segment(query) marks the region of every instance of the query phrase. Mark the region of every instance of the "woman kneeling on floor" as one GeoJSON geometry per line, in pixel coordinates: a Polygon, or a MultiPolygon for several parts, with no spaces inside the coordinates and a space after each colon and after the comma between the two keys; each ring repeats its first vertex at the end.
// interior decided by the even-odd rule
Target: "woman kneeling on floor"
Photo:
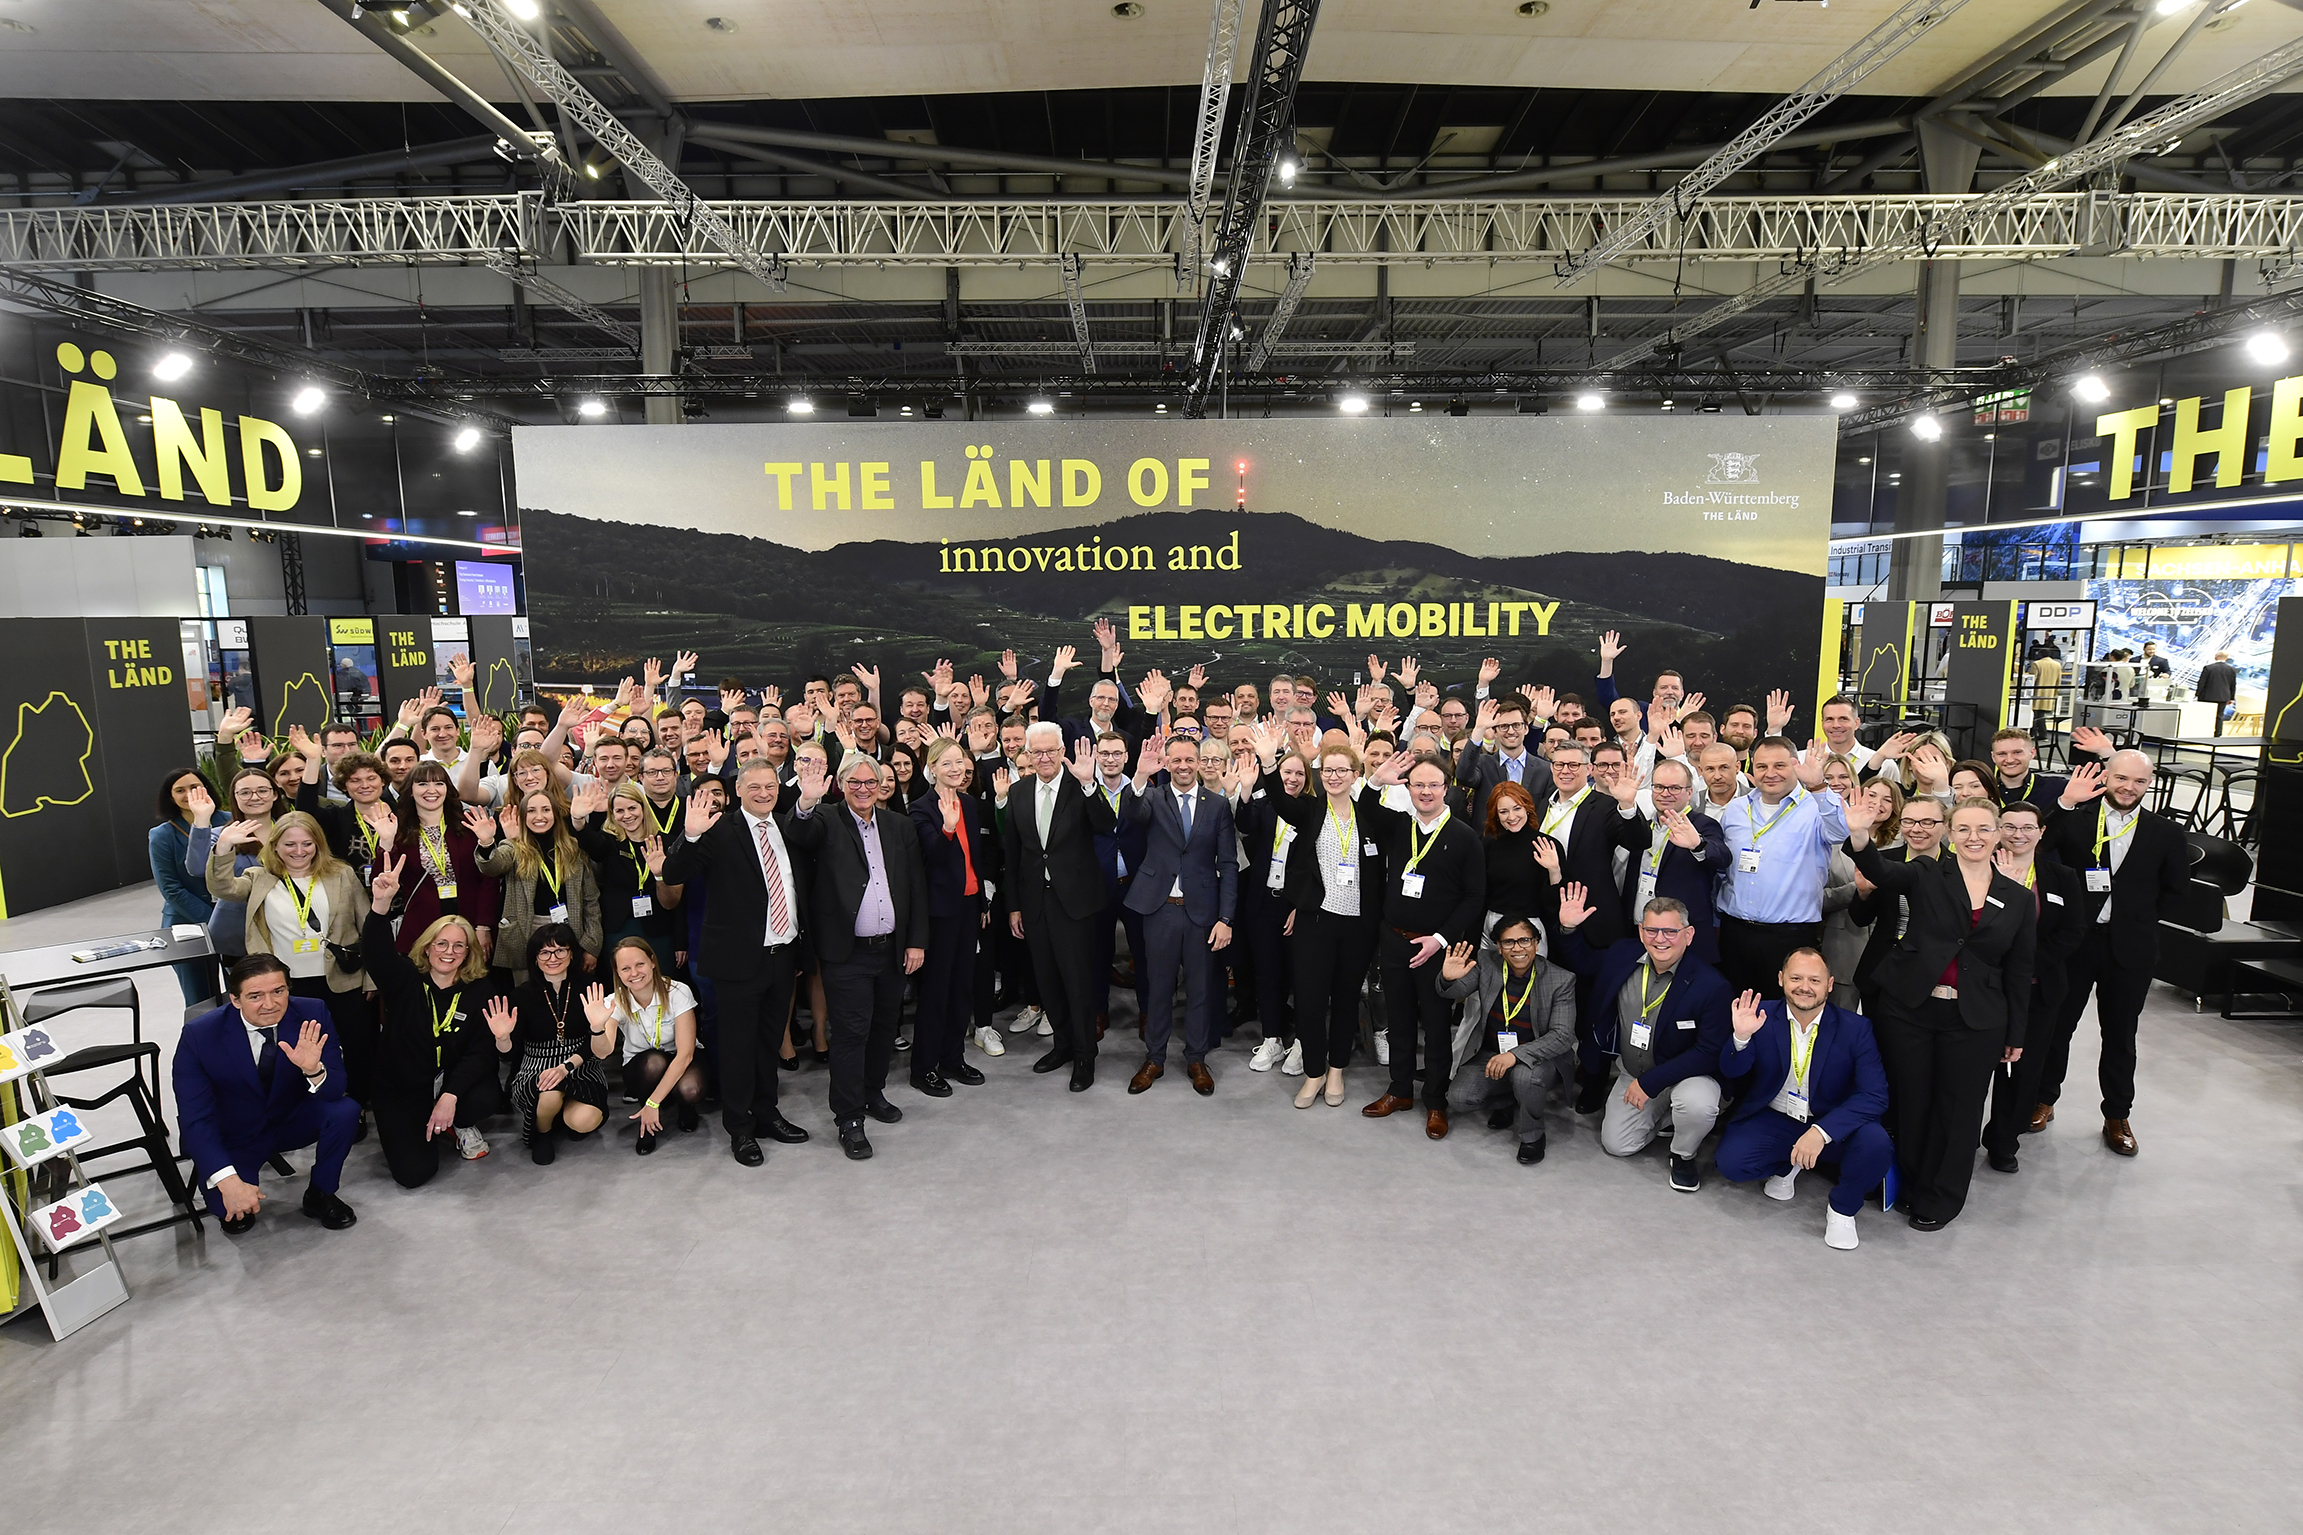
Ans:
{"type": "Polygon", "coordinates": [[[626,1095],[640,1097],[643,1106],[631,1116],[640,1122],[641,1133],[635,1149],[640,1156],[653,1153],[662,1127],[661,1106],[675,1097],[678,1123],[683,1132],[696,1130],[705,1077],[696,1037],[696,1003],[688,986],[664,977],[654,947],[642,937],[625,937],[611,949],[610,966],[616,982],[612,996],[596,983],[585,995],[585,1009],[593,1031],[613,1025],[621,1032],[623,1081],[626,1095]]]}
{"type": "Polygon", "coordinates": [[[572,973],[579,950],[579,936],[569,923],[551,921],[535,929],[525,948],[528,978],[509,998],[490,1003],[490,1030],[500,1032],[500,1011],[513,1015],[514,1038],[523,1054],[509,1093],[534,1163],[551,1164],[562,1129],[578,1136],[597,1131],[605,1120],[608,1088],[604,1062],[615,1052],[616,1030],[610,1020],[592,1020],[573,984],[572,973]]]}

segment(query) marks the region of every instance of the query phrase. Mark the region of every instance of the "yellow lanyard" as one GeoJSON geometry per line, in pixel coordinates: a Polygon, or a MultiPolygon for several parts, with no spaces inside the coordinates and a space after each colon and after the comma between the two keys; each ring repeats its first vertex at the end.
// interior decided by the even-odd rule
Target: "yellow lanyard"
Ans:
{"type": "MultiPolygon", "coordinates": [[[[1805,1030],[1805,1051],[1801,1049],[1801,1031],[1795,1023],[1791,1023],[1792,1041],[1791,1053],[1792,1059],[1793,1079],[1802,1095],[1806,1093],[1808,1085],[1807,1079],[1816,1039],[1820,1030],[1820,1015],[1814,1027],[1805,1030]]],[[[1791,1022],[1787,1003],[1786,1013],[1787,1023],[1791,1022]]]]}
{"type": "Polygon", "coordinates": [[[1542,834],[1552,836],[1557,827],[1569,819],[1592,790],[1588,781],[1574,797],[1563,804],[1554,805],[1545,815],[1541,824],[1542,834]]]}
{"type": "Polygon", "coordinates": [[[1356,809],[1352,810],[1339,820],[1331,802],[1326,811],[1329,824],[1336,836],[1339,860],[1346,862],[1353,861],[1356,832],[1356,809]]]}
{"type": "Polygon", "coordinates": [[[1652,981],[1659,978],[1654,970],[1651,962],[1644,962],[1641,969],[1641,1003],[1640,1018],[1642,1022],[1648,1021],[1668,996],[1672,982],[1665,977],[1663,990],[1650,998],[1649,989],[1652,981]]]}
{"type": "Polygon", "coordinates": [[[540,866],[539,873],[552,893],[554,904],[558,904],[564,876],[559,866],[558,856],[556,851],[552,858],[540,866]]]}
{"type": "Polygon", "coordinates": [[[636,889],[644,889],[652,876],[647,867],[644,856],[637,845],[627,840],[623,844],[625,855],[633,867],[636,889]]]}
{"type": "Polygon", "coordinates": [[[432,873],[436,884],[450,882],[451,868],[444,827],[436,828],[420,828],[419,839],[425,862],[432,873]]]}
{"type": "Polygon", "coordinates": [[[427,1000],[431,1007],[433,1036],[435,1044],[435,1070],[440,1069],[444,1062],[444,1047],[441,1043],[442,1036],[453,1029],[461,996],[461,989],[449,995],[446,1019],[442,1017],[436,990],[428,988],[427,1000]]]}
{"type": "Polygon", "coordinates": [[[647,808],[650,820],[658,835],[667,836],[671,834],[673,824],[678,818],[679,800],[675,797],[670,812],[660,816],[652,801],[647,801],[643,795],[643,801],[647,808]]]}
{"type": "Polygon", "coordinates": [[[1427,853],[1431,850],[1448,821],[1452,812],[1443,811],[1441,817],[1432,827],[1427,838],[1417,845],[1418,829],[1412,815],[1409,826],[1411,855],[1405,866],[1404,873],[1413,873],[1427,853]]]}
{"type": "Polygon", "coordinates": [[[366,820],[359,815],[356,806],[353,819],[360,845],[364,852],[364,861],[373,864],[377,847],[374,830],[366,820]]]}
{"type": "Polygon", "coordinates": [[[1754,791],[1748,806],[1752,828],[1752,840],[1755,844],[1784,819],[1800,800],[1797,791],[1787,797],[1775,816],[1763,825],[1757,822],[1758,794],[1754,791]]]}
{"type": "Polygon", "coordinates": [[[1503,1024],[1507,1029],[1513,1027],[1517,1015],[1524,1010],[1533,988],[1533,983],[1540,969],[1541,960],[1532,965],[1516,1003],[1511,996],[1508,970],[1505,976],[1501,999],[1503,1024]]]}
{"type": "Polygon", "coordinates": [[[283,879],[291,894],[291,901],[297,916],[297,925],[300,929],[308,926],[317,931],[317,924],[311,920],[311,907],[316,889],[316,880],[310,889],[300,891],[292,877],[283,879]]]}
{"type": "Polygon", "coordinates": [[[651,1049],[661,1049],[663,1039],[663,1027],[668,1007],[667,999],[660,994],[651,1000],[650,1014],[646,1016],[635,1015],[635,1023],[646,1034],[651,1049]]]}
{"type": "Polygon", "coordinates": [[[2125,826],[2115,833],[2108,832],[2108,803],[2099,803],[2097,832],[2093,849],[2093,859],[2102,866],[2109,867],[2109,861],[2106,855],[2107,847],[2132,833],[2140,817],[2140,808],[2130,816],[2125,826]]]}

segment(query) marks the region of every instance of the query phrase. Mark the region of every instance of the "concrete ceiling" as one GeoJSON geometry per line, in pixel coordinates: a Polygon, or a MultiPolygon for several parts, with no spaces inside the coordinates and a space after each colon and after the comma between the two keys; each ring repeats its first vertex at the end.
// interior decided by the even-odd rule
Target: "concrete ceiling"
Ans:
{"type": "MultiPolygon", "coordinates": [[[[679,101],[1111,88],[1196,82],[1202,72],[1209,16],[1208,0],[1145,0],[1141,17],[1122,19],[1102,0],[588,0],[679,101]]],[[[1796,88],[1895,9],[1900,0],[1841,0],[1834,5],[1736,0],[1552,0],[1545,15],[1523,19],[1514,0],[1326,0],[1314,38],[1307,78],[1448,85],[1783,93],[1796,88]]],[[[314,0],[0,0],[0,93],[10,97],[202,101],[383,101],[432,99],[411,77],[314,0]]],[[[1865,95],[1924,95],[2058,7],[2057,0],[1974,0],[1866,82],[1865,95]]],[[[2252,0],[2197,39],[2155,89],[2177,93],[2205,82],[2297,34],[2303,19],[2279,0],[2252,0]]],[[[488,96],[509,101],[513,94],[479,40],[453,16],[440,18],[418,43],[488,96]]],[[[2155,20],[2127,77],[2137,79],[2189,20],[2188,10],[2155,20]]],[[[2095,91],[2109,61],[2060,82],[2057,94],[2095,91]]]]}

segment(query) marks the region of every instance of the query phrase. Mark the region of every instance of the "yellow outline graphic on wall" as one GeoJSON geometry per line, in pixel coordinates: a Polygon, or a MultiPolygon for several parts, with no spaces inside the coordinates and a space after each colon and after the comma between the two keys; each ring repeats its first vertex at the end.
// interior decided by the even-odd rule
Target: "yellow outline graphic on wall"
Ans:
{"type": "Polygon", "coordinates": [[[279,740],[284,734],[286,718],[297,693],[307,683],[319,692],[321,702],[319,717],[307,725],[308,729],[316,732],[332,718],[331,697],[328,688],[315,673],[307,671],[283,685],[281,695],[281,708],[276,714],[272,737],[279,740]]]}
{"type": "Polygon", "coordinates": [[[2274,764],[2291,765],[2303,761],[2303,747],[2297,747],[2288,742],[2283,733],[2288,716],[2299,704],[2303,704],[2303,691],[2299,691],[2296,697],[2291,699],[2282,707],[2265,732],[2268,760],[2274,764]],[[2288,745],[2290,749],[2283,754],[2280,749],[2281,745],[2288,745]]]}
{"type": "Polygon", "coordinates": [[[479,686],[479,704],[483,712],[501,712],[508,709],[518,694],[517,679],[509,659],[498,657],[491,662],[479,686]],[[494,683],[500,669],[505,679],[509,693],[501,703],[495,702],[494,683]]]}
{"type": "MultiPolygon", "coordinates": [[[[94,749],[94,731],[81,707],[60,690],[52,690],[40,704],[19,703],[15,732],[5,749],[0,749],[0,816],[17,819],[51,807],[64,807],[82,803],[93,795],[93,784],[87,768],[94,749]],[[24,745],[33,721],[45,718],[49,707],[60,702],[73,713],[79,724],[78,754],[70,771],[78,774],[78,792],[66,798],[47,792],[47,785],[39,785],[29,804],[19,808],[11,795],[9,773],[18,747],[24,745]]],[[[18,787],[23,783],[19,774],[18,787]]]]}

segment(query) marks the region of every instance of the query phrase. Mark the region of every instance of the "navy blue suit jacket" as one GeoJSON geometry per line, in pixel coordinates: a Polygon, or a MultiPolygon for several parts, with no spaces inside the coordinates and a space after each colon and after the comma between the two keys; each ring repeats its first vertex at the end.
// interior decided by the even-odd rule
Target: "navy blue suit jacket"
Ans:
{"type": "MultiPolygon", "coordinates": [[[[1652,1020],[1651,1047],[1657,1063],[1639,1079],[1642,1090],[1654,1097],[1689,1076],[1714,1074],[1721,1046],[1732,1044],[1732,988],[1720,973],[1690,952],[1674,967],[1669,986],[1652,1020]]],[[[1645,956],[1644,945],[1636,938],[1622,939],[1598,950],[1583,940],[1580,929],[1563,934],[1556,957],[1578,974],[1591,979],[1590,1020],[1593,1039],[1609,1054],[1620,1055],[1618,996],[1645,956]]]]}
{"type": "MultiPolygon", "coordinates": [[[[1654,896],[1676,899],[1687,907],[1696,935],[1690,952],[1708,965],[1717,964],[1718,950],[1715,883],[1732,867],[1733,855],[1715,818],[1691,808],[1688,814],[1700,837],[1702,855],[1666,841],[1658,867],[1654,896]]],[[[1622,893],[1626,914],[1635,928],[1641,919],[1637,896],[1641,865],[1646,853],[1653,823],[1644,817],[1627,821],[1619,817],[1616,828],[1618,843],[1629,851],[1622,893]]]]}
{"type": "Polygon", "coordinates": [[[1120,825],[1143,825],[1147,830],[1145,854],[1127,895],[1126,906],[1146,916],[1164,904],[1180,876],[1186,917],[1195,926],[1205,928],[1234,922],[1238,883],[1235,828],[1227,799],[1198,784],[1193,790],[1193,823],[1187,845],[1173,791],[1160,785],[1139,796],[1131,785],[1123,791],[1119,815],[1120,825]]]}
{"type": "MultiPolygon", "coordinates": [[[[1144,862],[1149,828],[1148,822],[1118,823],[1112,832],[1097,832],[1094,837],[1096,859],[1103,876],[1107,908],[1118,905],[1120,898],[1118,860],[1124,860],[1127,876],[1132,877],[1144,862]]],[[[1100,781],[1086,790],[1091,796],[1104,793],[1100,781]]]]}
{"type": "Polygon", "coordinates": [[[908,811],[918,836],[927,882],[929,915],[937,920],[979,916],[986,908],[985,887],[996,887],[1001,873],[1002,854],[991,802],[966,793],[960,796],[960,810],[969,845],[964,856],[957,838],[946,835],[939,796],[932,792],[913,802],[908,811]],[[979,890],[971,897],[965,890],[967,867],[972,862],[979,890]]]}
{"type": "MultiPolygon", "coordinates": [[[[1842,1143],[1867,1123],[1879,1123],[1888,1106],[1888,1085],[1868,1018],[1827,1002],[1818,1023],[1818,1035],[1809,1067],[1808,1093],[1811,1122],[1819,1125],[1831,1142],[1842,1143]]],[[[1731,1034],[1719,1057],[1719,1075],[1724,1083],[1742,1083],[1743,1095],[1730,1120],[1740,1120],[1767,1109],[1789,1074],[1791,1037],[1785,1002],[1779,999],[1761,1003],[1762,1026],[1742,1051],[1736,1049],[1731,1034]]]]}
{"type": "Polygon", "coordinates": [[[292,1063],[281,1061],[268,1094],[263,1090],[239,1009],[229,1003],[185,1024],[172,1067],[183,1144],[193,1159],[197,1183],[240,1161],[234,1152],[263,1144],[265,1131],[289,1117],[310,1098],[335,1099],[345,1096],[345,1070],[328,1009],[318,1000],[292,997],[278,1035],[293,1042],[306,1019],[317,1020],[328,1036],[321,1050],[326,1077],[315,1093],[292,1063]]]}

